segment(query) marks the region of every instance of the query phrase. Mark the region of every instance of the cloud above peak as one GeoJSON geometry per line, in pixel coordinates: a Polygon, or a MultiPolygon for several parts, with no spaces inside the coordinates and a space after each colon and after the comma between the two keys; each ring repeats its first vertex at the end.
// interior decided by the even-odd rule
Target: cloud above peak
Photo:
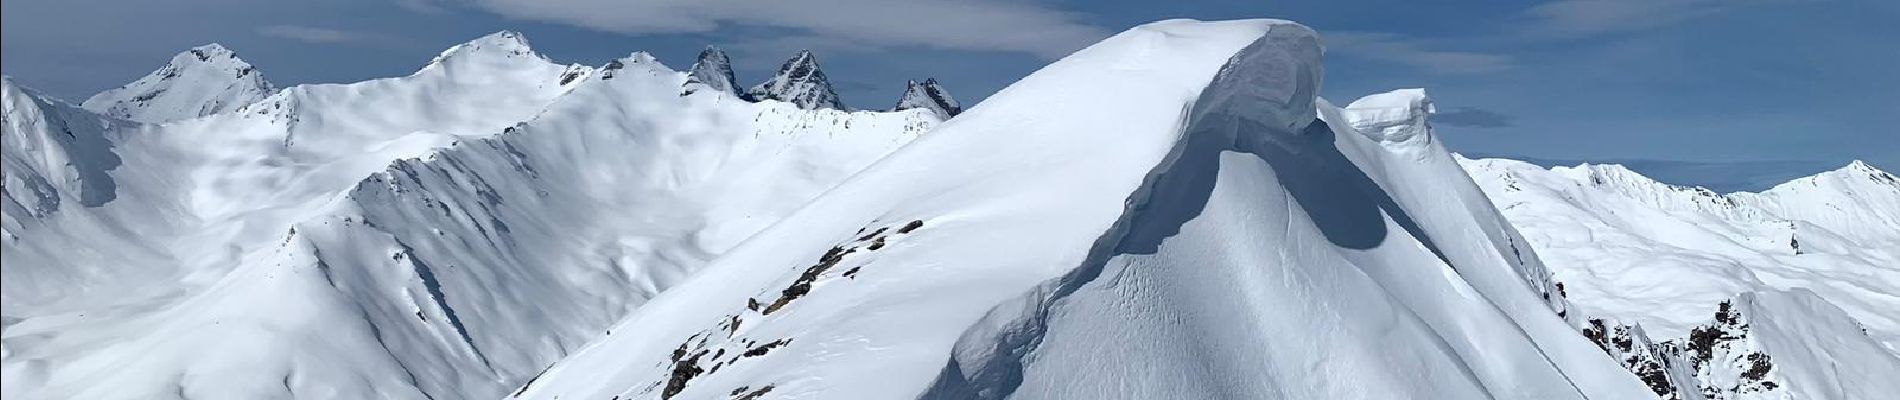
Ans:
{"type": "Polygon", "coordinates": [[[560,23],[602,31],[629,34],[704,33],[729,28],[763,28],[792,30],[803,36],[882,47],[922,47],[955,50],[998,51],[1028,53],[1053,60],[1108,36],[1111,32],[1083,22],[1081,14],[1051,8],[1039,3],[992,0],[806,0],[802,1],[608,0],[438,0],[438,4],[470,6],[510,18],[560,23]]]}
{"type": "Polygon", "coordinates": [[[1526,10],[1527,25],[1523,29],[1533,37],[1570,38],[1636,31],[1663,26],[1715,13],[1725,4],[1721,1],[1705,0],[1559,0],[1539,4],[1526,10]]]}
{"type": "Polygon", "coordinates": [[[1412,66],[1436,73],[1455,74],[1489,73],[1515,68],[1514,58],[1509,55],[1437,49],[1429,41],[1405,37],[1395,34],[1380,32],[1337,31],[1322,34],[1322,39],[1326,44],[1328,51],[1350,56],[1412,66]]]}
{"type": "Polygon", "coordinates": [[[257,33],[262,36],[299,41],[309,43],[329,44],[365,41],[371,39],[371,35],[333,29],[292,25],[273,25],[258,28],[257,33]]]}
{"type": "Polygon", "coordinates": [[[1514,126],[1514,117],[1485,109],[1473,107],[1459,107],[1448,111],[1439,111],[1433,114],[1432,121],[1440,125],[1479,128],[1504,128],[1514,126]]]}

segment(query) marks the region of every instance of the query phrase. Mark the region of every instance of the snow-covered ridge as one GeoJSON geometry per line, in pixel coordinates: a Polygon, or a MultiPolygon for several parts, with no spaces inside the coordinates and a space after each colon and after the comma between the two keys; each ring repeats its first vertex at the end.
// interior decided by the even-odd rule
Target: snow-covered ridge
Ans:
{"type": "Polygon", "coordinates": [[[536,53],[518,33],[500,32],[452,48],[412,75],[347,84],[295,86],[234,110],[150,125],[104,117],[4,82],[6,182],[0,301],[0,396],[8,398],[1085,398],[1535,398],[1542,399],[1849,398],[1893,393],[1895,327],[1894,176],[1860,164],[1758,193],[1718,194],[1661,184],[1614,166],[1548,170],[1505,161],[1456,159],[1431,131],[1432,99],[1417,88],[1370,95],[1341,108],[1319,97],[1321,38],[1309,28],[1281,20],[1209,22],[1171,20],[1136,27],[1046,67],[951,121],[958,104],[929,80],[911,85],[894,113],[811,107],[828,89],[808,52],[777,78],[784,100],[751,101],[737,93],[727,56],[711,47],[683,72],[641,51],[597,66],[558,64],[536,53]]]}
{"type": "Polygon", "coordinates": [[[1860,162],[1779,185],[1762,192],[1717,193],[1703,188],[1663,184],[1618,165],[1585,165],[1547,169],[1516,161],[1497,159],[1459,160],[1550,267],[1572,307],[1571,319],[1598,336],[1631,338],[1654,346],[1604,346],[1614,354],[1625,354],[1626,363],[1665,398],[1770,398],[1791,392],[1795,398],[1850,398],[1859,388],[1880,388],[1884,381],[1858,373],[1862,370],[1885,370],[1900,362],[1900,314],[1892,293],[1900,293],[1900,186],[1891,175],[1860,162]],[[1691,351],[1709,351],[1709,311],[1737,297],[1795,298],[1808,309],[1772,312],[1783,330],[1796,330],[1799,344],[1766,347],[1750,344],[1758,356],[1736,353],[1737,361],[1716,365],[1685,359],[1691,351]],[[1808,363],[1816,353],[1857,355],[1840,360],[1855,367],[1836,369],[1808,363]],[[1775,361],[1775,372],[1760,373],[1742,356],[1775,361]]]}
{"type": "Polygon", "coordinates": [[[687,77],[640,53],[609,63],[614,69],[559,64],[536,54],[518,34],[503,31],[452,48],[412,75],[347,84],[299,85],[234,110],[150,126],[93,115],[7,84],[5,281],[4,390],[7,398],[148,398],[175,395],[199,398],[481,398],[498,396],[702,263],[844,177],[937,124],[932,113],[801,110],[785,102],[745,102],[724,93],[680,94],[687,77]]]}
{"type": "Polygon", "coordinates": [[[1641,398],[1645,387],[1545,307],[1527,281],[1535,257],[1511,258],[1509,230],[1471,184],[1445,190],[1462,176],[1450,155],[1430,139],[1388,143],[1356,129],[1342,111],[1317,98],[1319,41],[1309,29],[1285,21],[1175,21],[1139,26],[1048,66],[846,181],[639,310],[602,338],[519,389],[518,398],[714,398],[718,397],[923,398],[1351,398],[1364,397],[1641,398]]]}
{"type": "Polygon", "coordinates": [[[214,43],[193,48],[175,55],[167,65],[125,86],[102,92],[84,101],[83,108],[112,117],[142,122],[156,123],[193,118],[229,111],[263,98],[275,92],[276,88],[252,65],[237,57],[235,53],[214,43]]]}

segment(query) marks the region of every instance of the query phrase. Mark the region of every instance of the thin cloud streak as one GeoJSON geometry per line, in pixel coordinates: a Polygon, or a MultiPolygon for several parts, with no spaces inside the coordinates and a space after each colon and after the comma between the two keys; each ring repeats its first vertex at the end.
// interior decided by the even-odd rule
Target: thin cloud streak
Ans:
{"type": "Polygon", "coordinates": [[[461,4],[511,18],[559,23],[602,31],[628,34],[707,33],[729,28],[777,28],[798,31],[798,35],[883,47],[908,47],[1029,53],[1048,59],[1058,58],[1108,36],[1110,31],[1082,22],[1084,15],[1032,3],[985,0],[826,0],[741,2],[689,0],[656,0],[632,2],[621,0],[579,0],[552,2],[541,0],[463,0],[461,4]]]}
{"type": "Polygon", "coordinates": [[[1409,65],[1437,73],[1458,74],[1488,73],[1512,69],[1516,66],[1513,58],[1507,55],[1433,49],[1424,42],[1389,33],[1342,31],[1322,35],[1329,51],[1350,56],[1409,65]]]}

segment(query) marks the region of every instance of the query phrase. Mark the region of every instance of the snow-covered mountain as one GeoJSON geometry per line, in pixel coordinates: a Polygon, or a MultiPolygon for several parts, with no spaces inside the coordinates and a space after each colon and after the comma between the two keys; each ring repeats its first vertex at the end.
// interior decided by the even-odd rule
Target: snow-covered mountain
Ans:
{"type": "Polygon", "coordinates": [[[1900,182],[1861,163],[1759,193],[1721,194],[1660,184],[1611,165],[1548,169],[1506,160],[1466,160],[1448,153],[1431,128],[1432,99],[1416,88],[1368,96],[1341,107],[1318,97],[1323,47],[1320,35],[1291,21],[1169,21],[1138,26],[1045,67],[966,112],[933,80],[912,83],[892,111],[847,111],[810,53],[801,52],[765,83],[741,93],[726,53],[710,46],[684,71],[639,52],[594,66],[553,63],[515,32],[500,32],[449,48],[411,76],[272,90],[255,71],[232,79],[204,72],[243,63],[204,49],[165,68],[192,79],[147,79],[96,96],[82,109],[4,80],[4,229],[0,231],[0,394],[7,398],[161,399],[780,398],[1159,398],[1856,399],[1892,394],[1900,329],[1894,268],[1900,241],[1900,182]]]}
{"type": "Polygon", "coordinates": [[[616,332],[559,363],[521,389],[521,398],[1472,398],[1641,398],[1648,390],[1540,301],[1541,265],[1511,256],[1514,234],[1424,126],[1423,92],[1397,92],[1364,99],[1343,110],[1318,99],[1320,44],[1312,30],[1285,21],[1167,21],[1134,28],[1046,67],[860,173],[730,252],[616,325],[616,332]]]}
{"type": "Polygon", "coordinates": [[[802,109],[826,109],[843,110],[847,109],[819,66],[815,55],[807,50],[801,50],[792,58],[783,63],[774,76],[748,90],[748,97],[756,101],[771,100],[784,101],[795,105],[802,109]]]}
{"type": "Polygon", "coordinates": [[[930,110],[946,120],[962,112],[962,107],[945,89],[940,86],[934,78],[929,78],[922,82],[909,81],[904,93],[892,109],[894,111],[923,108],[930,110]]]}
{"type": "Polygon", "coordinates": [[[502,32],[450,48],[414,75],[351,84],[295,86],[232,112],[152,126],[98,117],[7,83],[7,148],[4,369],[7,398],[495,398],[577,346],[603,334],[608,323],[854,171],[926,131],[939,120],[928,111],[878,112],[807,111],[778,101],[751,103],[719,90],[680,95],[689,78],[638,52],[601,68],[555,64],[535,53],[518,33],[502,32]]]}
{"type": "Polygon", "coordinates": [[[214,43],[193,48],[175,55],[167,65],[127,85],[100,93],[84,101],[83,108],[112,117],[142,122],[157,123],[199,117],[233,110],[271,95],[277,90],[256,68],[236,56],[234,52],[214,43]]]}
{"type": "Polygon", "coordinates": [[[1696,379],[1681,387],[1715,398],[1878,398],[1899,390],[1891,376],[1900,376],[1900,297],[1900,184],[1900,179],[1858,161],[1837,170],[1791,181],[1762,192],[1719,194],[1706,189],[1660,183],[1617,165],[1585,165],[1547,169],[1516,161],[1497,159],[1459,160],[1548,265],[1593,337],[1615,352],[1657,353],[1636,358],[1657,363],[1653,370],[1679,369],[1696,379]]]}

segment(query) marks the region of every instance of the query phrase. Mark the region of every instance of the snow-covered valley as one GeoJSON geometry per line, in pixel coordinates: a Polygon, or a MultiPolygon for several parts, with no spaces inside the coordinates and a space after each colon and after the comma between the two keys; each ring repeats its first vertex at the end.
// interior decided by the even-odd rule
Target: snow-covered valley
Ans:
{"type": "Polygon", "coordinates": [[[1506,159],[1468,159],[1451,153],[1430,125],[1435,106],[1422,89],[1402,89],[1338,104],[1322,98],[1324,34],[1285,20],[1164,21],[1138,26],[1057,61],[966,110],[933,79],[910,82],[891,108],[855,109],[840,99],[812,52],[799,52],[759,85],[741,86],[724,51],[709,47],[682,70],[640,52],[596,65],[554,63],[515,32],[499,32],[450,48],[411,75],[346,84],[278,86],[222,45],[193,47],[150,75],[74,105],[5,80],[0,381],[6,399],[547,399],[1122,398],[1879,399],[1900,387],[1900,179],[1861,162],[1756,193],[1724,193],[1660,183],[1616,165],[1545,168],[1506,159]]]}

